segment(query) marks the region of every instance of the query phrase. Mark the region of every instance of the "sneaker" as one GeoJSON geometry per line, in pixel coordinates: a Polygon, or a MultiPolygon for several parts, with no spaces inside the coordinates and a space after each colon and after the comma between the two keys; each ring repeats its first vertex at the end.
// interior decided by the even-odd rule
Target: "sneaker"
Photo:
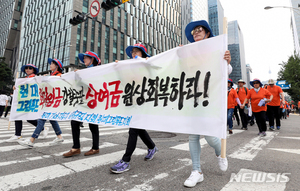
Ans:
{"type": "Polygon", "coordinates": [[[48,127],[44,127],[43,136],[42,138],[45,139],[47,137],[49,130],[49,128],[48,127]]]}
{"type": "Polygon", "coordinates": [[[229,134],[233,134],[233,131],[231,130],[229,130],[229,134]]]}
{"type": "Polygon", "coordinates": [[[261,134],[261,136],[266,136],[266,132],[264,130],[261,134]]]}
{"type": "Polygon", "coordinates": [[[53,141],[48,144],[51,145],[56,145],[60,144],[65,140],[62,138],[60,139],[56,137],[53,141]]]}
{"type": "Polygon", "coordinates": [[[154,156],[158,151],[159,150],[155,147],[152,149],[148,149],[148,153],[145,157],[144,160],[152,160],[154,156]]]}
{"type": "Polygon", "coordinates": [[[277,126],[277,130],[280,130],[280,126],[277,126]]]}
{"type": "Polygon", "coordinates": [[[248,128],[246,127],[243,128],[246,130],[248,130],[248,128]]]}
{"type": "Polygon", "coordinates": [[[227,170],[228,166],[228,162],[227,158],[223,158],[220,156],[217,157],[220,170],[221,170],[225,172],[227,170]]]}
{"type": "Polygon", "coordinates": [[[114,173],[118,173],[117,174],[125,172],[129,170],[130,169],[130,165],[129,162],[125,162],[122,160],[120,160],[117,164],[110,168],[110,171],[114,173]]]}
{"type": "Polygon", "coordinates": [[[25,147],[29,148],[33,148],[34,143],[31,142],[30,139],[25,139],[27,140],[22,140],[18,141],[19,144],[25,147]]]}
{"type": "Polygon", "coordinates": [[[274,127],[272,125],[269,129],[269,130],[274,131],[274,127]]]}
{"type": "Polygon", "coordinates": [[[191,174],[188,179],[184,182],[184,186],[189,187],[193,187],[198,183],[203,181],[204,179],[204,177],[202,173],[201,173],[197,170],[193,170],[191,173],[191,174]]]}
{"type": "Polygon", "coordinates": [[[262,133],[263,132],[258,132],[260,133],[256,134],[260,136],[262,133]]]}
{"type": "Polygon", "coordinates": [[[8,142],[15,142],[19,141],[22,137],[23,136],[18,136],[14,135],[9,139],[5,141],[8,142]]]}

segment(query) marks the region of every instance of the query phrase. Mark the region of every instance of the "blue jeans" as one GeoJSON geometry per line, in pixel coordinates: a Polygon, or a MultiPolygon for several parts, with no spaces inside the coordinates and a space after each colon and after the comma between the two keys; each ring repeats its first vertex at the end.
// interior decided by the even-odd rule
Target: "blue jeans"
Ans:
{"type": "MultiPolygon", "coordinates": [[[[201,147],[199,139],[200,139],[200,135],[189,135],[189,147],[192,161],[193,169],[193,170],[197,170],[202,173],[201,168],[200,161],[201,147]]],[[[218,157],[221,153],[221,141],[219,138],[211,136],[204,136],[208,144],[215,149],[215,153],[218,157]]]]}
{"type": "MultiPolygon", "coordinates": [[[[45,125],[46,120],[42,119],[38,119],[37,125],[36,128],[31,137],[34,138],[38,138],[39,135],[44,128],[44,123],[45,125]]],[[[57,121],[50,120],[50,122],[56,134],[57,135],[58,135],[62,134],[61,130],[57,121]]]]}
{"type": "Polygon", "coordinates": [[[232,117],[234,110],[234,108],[229,109],[226,111],[228,111],[227,114],[227,125],[229,126],[229,130],[232,130],[233,124],[232,117]]]}

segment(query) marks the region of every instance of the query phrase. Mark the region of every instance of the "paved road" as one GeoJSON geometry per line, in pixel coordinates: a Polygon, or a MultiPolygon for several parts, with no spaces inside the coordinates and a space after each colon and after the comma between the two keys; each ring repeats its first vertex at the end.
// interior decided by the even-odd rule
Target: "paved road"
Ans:
{"type": "MultiPolygon", "coordinates": [[[[71,158],[62,158],[62,154],[70,149],[72,145],[71,127],[68,122],[60,122],[65,141],[62,145],[54,146],[47,145],[56,137],[51,127],[48,137],[43,140],[36,140],[35,149],[25,149],[17,143],[9,143],[3,142],[14,134],[14,123],[11,124],[11,129],[7,131],[8,120],[0,118],[0,190],[26,190],[30,191],[41,190],[64,190],[68,191],[87,190],[97,191],[126,190],[136,191],[165,190],[175,191],[186,190],[192,191],[197,190],[220,190],[224,191],[241,190],[274,190],[278,191],[285,190],[300,190],[300,184],[300,158],[300,115],[291,115],[289,119],[282,120],[282,129],[278,131],[268,131],[266,137],[262,138],[257,136],[258,129],[256,125],[249,127],[248,131],[242,130],[235,123],[233,134],[227,137],[227,156],[230,164],[227,172],[221,172],[218,168],[217,161],[212,148],[211,149],[202,137],[201,141],[202,145],[201,164],[204,175],[204,182],[198,184],[193,188],[184,188],[183,183],[190,174],[191,168],[191,161],[188,149],[188,135],[149,131],[149,133],[160,150],[152,161],[144,161],[143,159],[147,152],[146,147],[140,139],[131,162],[131,170],[122,174],[111,174],[109,168],[122,158],[128,137],[127,129],[100,127],[100,154],[86,157],[82,154],[71,158]]],[[[85,127],[81,129],[81,138],[83,150],[89,150],[91,146],[91,134],[86,123],[85,127]]],[[[34,129],[30,124],[24,122],[23,135],[24,139],[30,137],[34,129]]],[[[48,121],[45,126],[50,127],[48,121]]]]}

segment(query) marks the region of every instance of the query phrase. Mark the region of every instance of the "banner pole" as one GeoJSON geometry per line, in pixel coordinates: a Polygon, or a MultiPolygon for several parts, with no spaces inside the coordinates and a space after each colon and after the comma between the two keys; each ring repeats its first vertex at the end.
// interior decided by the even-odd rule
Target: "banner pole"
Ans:
{"type": "MultiPolygon", "coordinates": [[[[11,121],[9,119],[8,126],[8,130],[10,130],[11,121]]],[[[17,78],[18,80],[19,72],[17,72],[16,76],[16,80],[17,78]]]]}
{"type": "MultiPolygon", "coordinates": [[[[221,158],[226,158],[226,139],[221,139],[221,158]]],[[[223,34],[227,34],[228,28],[227,22],[227,18],[225,16],[223,19],[223,34]]]]}

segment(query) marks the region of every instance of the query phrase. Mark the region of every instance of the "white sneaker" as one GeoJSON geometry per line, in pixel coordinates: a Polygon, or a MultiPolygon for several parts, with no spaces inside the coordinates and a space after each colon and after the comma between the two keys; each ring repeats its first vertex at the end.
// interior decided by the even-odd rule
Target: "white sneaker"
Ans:
{"type": "Polygon", "coordinates": [[[25,139],[27,140],[22,140],[18,141],[19,144],[25,147],[29,148],[33,148],[34,143],[31,142],[30,139],[25,139]]]}
{"type": "Polygon", "coordinates": [[[62,138],[60,139],[56,137],[53,141],[48,144],[51,145],[56,145],[60,144],[65,140],[62,138]]]}
{"type": "Polygon", "coordinates": [[[228,162],[227,158],[221,158],[221,156],[219,156],[217,157],[220,170],[221,170],[225,172],[227,170],[228,166],[228,162]]]}
{"type": "Polygon", "coordinates": [[[184,182],[184,186],[189,187],[193,187],[198,183],[203,181],[204,179],[204,177],[202,173],[200,174],[201,173],[197,170],[193,170],[191,173],[190,177],[184,182]]]}
{"type": "Polygon", "coordinates": [[[18,136],[14,135],[9,139],[5,141],[8,142],[15,142],[19,141],[22,137],[23,136],[18,136]]]}
{"type": "Polygon", "coordinates": [[[42,138],[45,139],[47,137],[49,130],[49,128],[48,127],[44,127],[43,136],[42,138]]]}

